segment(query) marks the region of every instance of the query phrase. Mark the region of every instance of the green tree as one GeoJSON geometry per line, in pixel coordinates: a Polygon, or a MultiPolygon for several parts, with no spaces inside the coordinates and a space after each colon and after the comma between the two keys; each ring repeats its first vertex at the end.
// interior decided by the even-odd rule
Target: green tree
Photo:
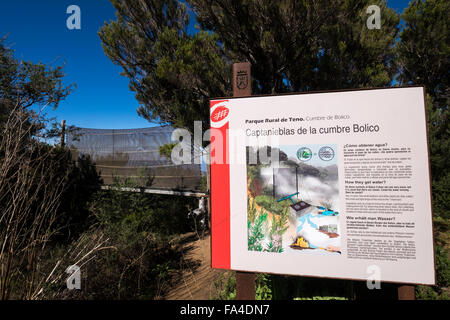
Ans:
{"type": "Polygon", "coordinates": [[[398,46],[398,61],[400,68],[399,80],[401,84],[412,84],[425,85],[428,94],[427,105],[431,169],[432,173],[434,209],[435,216],[448,217],[450,209],[448,200],[450,175],[448,171],[450,142],[449,112],[448,108],[449,96],[450,44],[449,22],[450,2],[443,0],[431,0],[425,1],[415,0],[410,2],[409,7],[405,9],[402,15],[405,25],[400,35],[400,42],[398,46]]]}
{"type": "Polygon", "coordinates": [[[39,63],[36,64],[28,61],[20,61],[14,58],[14,51],[9,48],[5,45],[6,37],[0,39],[0,125],[5,121],[9,113],[14,109],[26,112],[32,117],[39,119],[40,126],[35,130],[42,129],[46,120],[43,116],[43,113],[47,107],[56,109],[59,103],[67,97],[73,89],[74,85],[65,85],[63,82],[63,66],[49,66],[39,63]]]}
{"type": "Polygon", "coordinates": [[[400,80],[402,84],[418,84],[425,85],[428,93],[432,96],[434,105],[441,107],[448,106],[449,88],[450,76],[449,78],[450,62],[450,42],[449,21],[450,3],[445,0],[415,0],[410,2],[409,6],[405,9],[402,15],[405,25],[405,27],[400,34],[401,41],[398,46],[399,61],[400,67],[400,80]]]}
{"type": "Polygon", "coordinates": [[[232,87],[230,79],[231,63],[249,60],[252,65],[252,85],[254,93],[274,93],[389,85],[395,73],[395,66],[391,63],[394,56],[393,48],[398,30],[399,17],[387,7],[385,1],[353,0],[325,1],[292,1],[288,0],[278,1],[192,0],[188,1],[196,16],[199,26],[198,33],[190,34],[187,29],[189,18],[185,4],[179,1],[121,0],[111,0],[117,11],[117,20],[105,24],[99,33],[105,52],[113,62],[122,67],[140,104],[138,113],[149,120],[168,123],[175,127],[192,128],[194,119],[203,121],[205,128],[209,126],[208,98],[230,95],[232,87]],[[370,30],[366,28],[367,6],[377,3],[381,8],[382,24],[381,29],[370,30]]]}
{"type": "Polygon", "coordinates": [[[450,224],[450,173],[448,169],[450,157],[449,97],[450,43],[449,22],[450,2],[443,0],[413,0],[402,14],[405,26],[400,35],[400,41],[397,48],[398,53],[399,77],[400,84],[410,84],[425,85],[427,93],[426,103],[427,107],[431,173],[432,173],[432,189],[435,239],[436,245],[435,255],[436,259],[437,286],[433,288],[418,286],[415,293],[419,298],[430,299],[440,299],[445,298],[442,288],[449,286],[448,238],[448,232],[450,224]]]}
{"type": "Polygon", "coordinates": [[[206,100],[213,96],[224,96],[230,93],[230,68],[222,48],[217,44],[217,37],[213,34],[205,32],[189,35],[187,29],[189,18],[184,4],[174,0],[165,1],[111,0],[117,11],[117,20],[104,25],[99,34],[105,52],[113,62],[121,66],[124,70],[123,74],[130,79],[130,87],[135,93],[140,105],[137,113],[150,121],[169,123],[173,126],[192,128],[195,120],[202,120],[207,123],[209,111],[206,100]]]}
{"type": "Polygon", "coordinates": [[[198,20],[202,28],[216,33],[220,41],[234,54],[230,57],[236,61],[247,60],[251,62],[254,81],[253,92],[258,93],[273,93],[388,85],[395,71],[389,66],[393,56],[393,46],[397,32],[398,16],[381,1],[355,0],[328,1],[322,0],[312,2],[307,0],[298,1],[290,0],[277,1],[189,0],[198,15],[198,20]],[[366,8],[373,3],[381,7],[382,25],[381,30],[369,30],[366,26],[367,15],[366,8]]]}

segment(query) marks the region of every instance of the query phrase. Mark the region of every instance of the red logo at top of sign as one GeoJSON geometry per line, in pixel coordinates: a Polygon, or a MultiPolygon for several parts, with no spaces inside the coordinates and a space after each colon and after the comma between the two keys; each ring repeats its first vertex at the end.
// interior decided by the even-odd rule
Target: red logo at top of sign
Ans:
{"type": "Polygon", "coordinates": [[[211,115],[211,120],[214,122],[218,122],[226,118],[227,117],[229,113],[229,109],[223,106],[218,106],[211,115]]]}

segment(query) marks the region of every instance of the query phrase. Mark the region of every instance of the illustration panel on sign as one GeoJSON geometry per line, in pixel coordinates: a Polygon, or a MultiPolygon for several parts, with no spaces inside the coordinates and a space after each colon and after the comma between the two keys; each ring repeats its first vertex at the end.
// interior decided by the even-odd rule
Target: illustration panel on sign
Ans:
{"type": "Polygon", "coordinates": [[[312,254],[341,255],[341,249],[338,168],[336,145],[285,145],[279,147],[279,162],[275,165],[261,163],[259,153],[264,152],[275,152],[268,146],[261,148],[247,147],[247,217],[248,251],[274,252],[288,254],[312,254]]]}

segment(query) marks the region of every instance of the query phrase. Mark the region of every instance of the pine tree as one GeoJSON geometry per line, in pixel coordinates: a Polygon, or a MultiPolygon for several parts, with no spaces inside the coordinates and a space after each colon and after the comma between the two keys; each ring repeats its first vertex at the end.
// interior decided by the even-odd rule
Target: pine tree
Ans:
{"type": "Polygon", "coordinates": [[[435,109],[444,107],[448,105],[450,77],[449,78],[450,62],[450,35],[449,30],[450,14],[450,2],[445,0],[413,0],[410,4],[403,12],[402,17],[405,23],[405,27],[400,34],[400,42],[398,46],[398,50],[400,69],[401,73],[399,79],[402,84],[418,84],[425,85],[427,89],[427,93],[431,95],[435,109]]]}
{"type": "Polygon", "coordinates": [[[130,79],[130,89],[136,92],[136,97],[140,104],[138,114],[150,121],[168,123],[175,127],[193,128],[194,120],[204,121],[204,125],[209,126],[209,117],[208,98],[229,95],[231,88],[230,78],[231,68],[222,49],[218,44],[216,35],[203,31],[190,36],[187,31],[189,16],[183,3],[173,0],[166,1],[132,0],[111,0],[117,11],[117,20],[104,25],[99,34],[105,52],[110,59],[124,69],[123,74],[130,79]]]}
{"type": "Polygon", "coordinates": [[[450,2],[443,0],[431,0],[425,1],[415,0],[410,3],[409,7],[405,9],[402,15],[405,25],[400,35],[400,42],[398,46],[398,61],[400,68],[399,80],[401,84],[412,84],[425,85],[428,96],[427,101],[429,140],[431,159],[431,166],[435,215],[449,217],[450,208],[448,199],[450,175],[447,168],[450,161],[450,139],[449,112],[448,108],[449,98],[450,43],[449,22],[450,2]]]}
{"type": "Polygon", "coordinates": [[[39,121],[34,121],[33,132],[35,134],[44,128],[45,122],[48,122],[43,113],[39,114],[35,110],[40,110],[45,111],[45,108],[51,108],[56,109],[61,101],[65,99],[75,87],[74,83],[70,85],[65,85],[63,81],[64,74],[63,70],[63,66],[54,66],[17,60],[14,56],[14,51],[6,45],[7,38],[0,38],[0,129],[13,110],[16,112],[23,112],[35,118],[39,118],[39,121]]]}
{"type": "Polygon", "coordinates": [[[432,176],[432,188],[435,241],[435,247],[437,282],[437,286],[432,288],[419,286],[415,291],[420,298],[444,298],[442,287],[450,285],[450,279],[448,251],[441,248],[448,247],[448,231],[450,224],[450,173],[448,169],[450,161],[450,155],[449,96],[450,44],[449,22],[450,2],[445,0],[410,1],[409,7],[405,9],[402,15],[405,25],[400,35],[400,41],[398,47],[398,61],[400,69],[399,80],[401,84],[416,84],[425,86],[427,93],[426,103],[427,107],[431,172],[432,176]]]}
{"type": "Polygon", "coordinates": [[[208,102],[210,98],[231,95],[231,63],[249,61],[252,65],[252,85],[254,93],[275,93],[390,85],[395,73],[395,67],[392,63],[399,19],[394,11],[386,7],[385,1],[361,0],[314,1],[302,0],[265,1],[251,0],[242,1],[230,0],[191,0],[187,3],[193,9],[199,24],[199,31],[193,35],[188,32],[189,15],[185,3],[180,1],[120,0],[111,0],[117,11],[117,20],[104,25],[99,34],[105,51],[112,61],[122,67],[140,104],[138,113],[149,120],[168,123],[175,127],[193,128],[193,120],[202,120],[205,128],[209,126],[209,111],[208,102]],[[366,12],[367,7],[374,4],[381,6],[382,28],[370,30],[365,26],[369,16],[366,12]]]}

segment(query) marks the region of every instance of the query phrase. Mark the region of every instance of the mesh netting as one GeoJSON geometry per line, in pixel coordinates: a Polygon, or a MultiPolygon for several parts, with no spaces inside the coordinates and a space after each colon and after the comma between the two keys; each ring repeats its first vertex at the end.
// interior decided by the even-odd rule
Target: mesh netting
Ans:
{"type": "Polygon", "coordinates": [[[201,169],[199,164],[179,165],[174,165],[170,159],[160,155],[159,150],[160,146],[171,142],[171,136],[173,128],[167,126],[138,129],[95,129],[79,128],[67,134],[67,145],[70,149],[74,158],[78,158],[81,154],[89,155],[106,185],[112,184],[115,178],[123,179],[130,178],[138,185],[144,187],[169,189],[196,190],[200,189],[201,175],[201,169]]]}
{"type": "Polygon", "coordinates": [[[274,195],[276,199],[288,196],[298,192],[298,180],[296,168],[274,168],[273,170],[274,178],[273,176],[274,188],[274,195]]]}

